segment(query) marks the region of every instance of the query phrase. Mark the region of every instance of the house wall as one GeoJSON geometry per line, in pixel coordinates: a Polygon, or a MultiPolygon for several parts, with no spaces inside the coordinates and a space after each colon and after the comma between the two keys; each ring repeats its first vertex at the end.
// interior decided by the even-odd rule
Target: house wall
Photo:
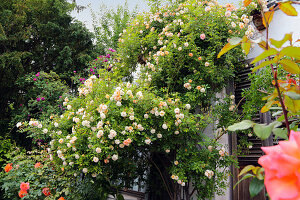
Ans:
{"type": "MultiPolygon", "coordinates": [[[[293,41],[295,41],[300,38],[300,5],[298,4],[292,4],[298,12],[298,16],[288,16],[280,10],[276,10],[274,14],[274,15],[269,27],[269,38],[272,38],[276,40],[280,40],[283,39],[284,35],[287,33],[293,33],[293,41]]],[[[257,57],[257,56],[263,52],[263,50],[257,45],[255,45],[251,50],[247,58],[249,59],[257,57]]],[[[262,39],[265,40],[266,35],[265,30],[262,33],[262,39]]],[[[300,42],[298,42],[296,46],[300,46],[300,42]]],[[[286,42],[285,46],[289,44],[287,43],[286,42]]]]}
{"type": "MultiPolygon", "coordinates": [[[[228,186],[226,190],[224,190],[224,195],[220,196],[216,195],[214,199],[215,200],[231,200],[231,186],[230,188],[231,183],[231,179],[228,177],[227,183],[228,181],[228,186]]],[[[229,134],[224,134],[219,140],[219,142],[220,144],[225,146],[227,152],[230,152],[229,145],[229,134]]],[[[224,99],[227,94],[230,94],[230,87],[228,87],[226,91],[225,87],[221,92],[216,94],[216,97],[222,99],[223,97],[224,99]],[[228,91],[229,89],[229,93],[228,91]]]]}
{"type": "MultiPolygon", "coordinates": [[[[224,195],[220,196],[216,195],[213,199],[214,200],[231,200],[231,189],[230,184],[231,186],[231,180],[229,177],[227,181],[229,187],[226,187],[228,188],[224,190],[224,195]]],[[[216,120],[215,122],[211,124],[206,128],[204,132],[207,136],[211,138],[215,138],[215,134],[216,126],[218,122],[216,120]]],[[[229,152],[229,136],[228,134],[224,134],[219,140],[218,142],[222,145],[225,146],[227,152],[229,152]]],[[[227,94],[231,94],[228,91],[232,90],[229,88],[228,87],[226,91],[225,87],[221,92],[217,93],[216,94],[216,98],[220,99],[224,99],[226,95],[227,94]]],[[[196,194],[191,198],[196,199],[196,194]]]]}

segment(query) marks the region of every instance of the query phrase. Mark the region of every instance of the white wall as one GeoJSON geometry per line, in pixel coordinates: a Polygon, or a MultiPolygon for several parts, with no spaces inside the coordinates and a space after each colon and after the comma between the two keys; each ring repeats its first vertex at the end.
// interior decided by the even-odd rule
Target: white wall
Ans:
{"type": "MultiPolygon", "coordinates": [[[[276,40],[280,40],[283,39],[284,35],[287,33],[293,33],[293,41],[300,39],[300,5],[298,4],[292,4],[296,9],[298,13],[298,16],[288,16],[280,10],[276,10],[275,12],[272,20],[269,27],[269,38],[272,38],[276,40]]],[[[254,58],[255,57],[262,53],[263,51],[258,45],[254,45],[256,46],[249,52],[248,59],[254,58]]],[[[262,39],[265,40],[265,29],[262,33],[263,36],[262,39]]],[[[296,46],[300,46],[300,42],[298,42],[296,46]]],[[[287,42],[285,45],[289,44],[287,42]]]]}

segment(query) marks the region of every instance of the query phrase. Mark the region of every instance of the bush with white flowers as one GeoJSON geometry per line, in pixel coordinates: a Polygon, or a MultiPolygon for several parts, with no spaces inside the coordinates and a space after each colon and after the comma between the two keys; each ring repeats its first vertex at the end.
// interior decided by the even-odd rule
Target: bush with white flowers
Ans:
{"type": "Polygon", "coordinates": [[[143,64],[144,73],[148,73],[147,80],[151,80],[151,85],[169,92],[178,92],[184,102],[191,104],[193,109],[197,106],[206,106],[210,104],[210,100],[212,96],[226,85],[228,81],[234,77],[234,71],[242,66],[242,62],[244,55],[241,49],[236,48],[217,60],[217,55],[230,38],[243,36],[246,31],[251,27],[249,14],[254,7],[255,9],[255,2],[246,8],[242,7],[238,8],[231,4],[221,5],[216,1],[183,0],[185,1],[172,1],[172,5],[167,0],[165,6],[153,7],[150,12],[139,14],[123,32],[119,41],[119,45],[118,52],[120,56],[120,67],[125,75],[130,76],[132,71],[136,69],[136,62],[143,64]]]}
{"type": "MultiPolygon", "coordinates": [[[[50,158],[68,175],[77,175],[81,173],[88,175],[101,176],[122,186],[128,186],[138,177],[143,177],[153,163],[151,156],[156,153],[162,154],[171,161],[167,166],[171,181],[174,176],[174,184],[178,184],[182,187],[191,182],[197,191],[203,190],[208,192],[200,192],[199,194],[210,196],[224,186],[224,181],[227,177],[217,171],[217,167],[224,169],[232,163],[233,159],[225,153],[220,156],[216,141],[207,138],[202,132],[209,121],[209,116],[204,114],[194,115],[189,112],[190,105],[182,103],[179,98],[171,97],[161,98],[149,91],[149,83],[140,80],[135,84],[119,82],[119,78],[116,71],[113,73],[106,70],[99,70],[99,78],[93,77],[87,78],[89,91],[83,95],[65,102],[64,106],[69,108],[62,115],[51,118],[50,122],[46,121],[42,122],[34,121],[29,122],[31,128],[38,130],[51,137],[51,147],[50,158]],[[208,178],[205,174],[206,170],[213,170],[215,174],[215,179],[208,178]],[[206,149],[209,144],[215,146],[214,150],[206,149]],[[47,132],[43,131],[39,126],[40,124],[47,132]],[[203,181],[208,183],[203,185],[203,181]]],[[[82,87],[86,87],[86,83],[82,87]]]]}

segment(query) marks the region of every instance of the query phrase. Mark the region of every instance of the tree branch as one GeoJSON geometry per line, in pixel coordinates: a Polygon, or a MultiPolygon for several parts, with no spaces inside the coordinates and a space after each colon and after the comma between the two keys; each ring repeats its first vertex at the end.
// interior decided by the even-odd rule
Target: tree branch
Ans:
{"type": "Polygon", "coordinates": [[[192,192],[191,191],[190,197],[193,195],[196,190],[196,188],[195,186],[192,192]]]}
{"type": "Polygon", "coordinates": [[[149,159],[150,161],[155,167],[158,171],[160,175],[162,180],[163,180],[164,186],[165,186],[167,191],[170,198],[171,199],[173,199],[172,195],[168,187],[162,174],[160,170],[154,161],[150,158],[149,159]]]}

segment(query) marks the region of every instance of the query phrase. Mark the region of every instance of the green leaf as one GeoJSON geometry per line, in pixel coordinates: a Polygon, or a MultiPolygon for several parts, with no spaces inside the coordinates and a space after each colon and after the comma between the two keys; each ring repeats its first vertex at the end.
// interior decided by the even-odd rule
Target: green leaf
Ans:
{"type": "Polygon", "coordinates": [[[289,96],[291,99],[296,100],[300,100],[300,94],[294,92],[288,91],[290,92],[286,92],[285,95],[289,96]]]}
{"type": "Polygon", "coordinates": [[[278,111],[272,114],[273,118],[275,116],[277,116],[283,113],[283,111],[281,110],[279,111],[278,111]]]}
{"type": "Polygon", "coordinates": [[[253,128],[254,133],[261,139],[264,140],[268,138],[271,135],[272,131],[273,127],[274,129],[274,124],[272,123],[268,125],[260,124],[255,124],[253,128]]]}
{"type": "Polygon", "coordinates": [[[255,176],[251,174],[247,174],[241,178],[234,186],[234,188],[242,181],[249,178],[253,177],[255,176]]]}
{"type": "Polygon", "coordinates": [[[283,11],[286,15],[293,16],[297,16],[297,14],[298,14],[296,10],[291,4],[291,2],[285,2],[283,3],[279,3],[279,7],[281,11],[283,11]]]}
{"type": "Polygon", "coordinates": [[[246,173],[255,168],[256,167],[252,165],[248,165],[242,169],[238,176],[240,176],[246,173]]]}
{"type": "Polygon", "coordinates": [[[122,194],[118,194],[117,196],[117,200],[125,200],[122,194]]]}
{"type": "Polygon", "coordinates": [[[237,46],[239,44],[233,45],[232,45],[229,43],[227,43],[222,49],[219,53],[217,57],[217,58],[221,58],[220,57],[231,49],[237,46]]]}
{"type": "Polygon", "coordinates": [[[271,49],[265,51],[254,59],[251,63],[253,64],[272,55],[275,55],[279,52],[275,49],[273,48],[269,48],[271,49]]]}
{"type": "Polygon", "coordinates": [[[282,110],[282,107],[271,107],[270,110],[282,110]]]}
{"type": "Polygon", "coordinates": [[[300,122],[295,121],[291,123],[290,126],[290,130],[297,131],[299,124],[298,123],[300,122]]]}
{"type": "Polygon", "coordinates": [[[282,40],[278,41],[271,38],[270,40],[271,44],[275,46],[277,48],[281,48],[284,43],[289,40],[291,43],[292,41],[292,33],[287,33],[282,40]]]}
{"type": "Polygon", "coordinates": [[[284,119],[284,115],[281,115],[277,120],[277,121],[282,122],[284,119]]]}
{"type": "Polygon", "coordinates": [[[295,113],[297,113],[300,109],[300,100],[294,100],[288,96],[285,96],[285,101],[284,101],[286,106],[290,112],[295,113]]]}
{"type": "Polygon", "coordinates": [[[287,134],[287,130],[286,129],[276,128],[272,130],[274,131],[273,132],[275,136],[282,138],[287,140],[288,138],[287,134]]]}
{"type": "Polygon", "coordinates": [[[264,173],[263,175],[264,169],[265,168],[260,167],[257,171],[256,178],[260,180],[263,180],[264,178],[264,173]]]}
{"type": "Polygon", "coordinates": [[[255,124],[253,128],[254,133],[262,140],[264,140],[268,138],[271,134],[273,129],[281,125],[282,123],[278,121],[275,121],[268,125],[260,124],[255,124]]]}
{"type": "Polygon", "coordinates": [[[279,62],[283,67],[284,69],[290,73],[295,74],[300,74],[300,68],[296,63],[291,60],[285,59],[281,60],[279,62]]]}
{"type": "Polygon", "coordinates": [[[246,55],[248,55],[251,47],[251,42],[242,42],[241,46],[243,50],[244,50],[246,55]]]}
{"type": "Polygon", "coordinates": [[[265,140],[266,139],[271,135],[272,131],[272,127],[266,126],[262,124],[255,124],[253,128],[253,130],[256,136],[260,138],[261,140],[265,140]]]}
{"type": "Polygon", "coordinates": [[[252,198],[256,196],[261,192],[264,187],[264,181],[262,180],[256,179],[258,178],[253,178],[250,183],[249,187],[250,197],[252,198]]]}
{"type": "Polygon", "coordinates": [[[280,56],[283,57],[281,56],[286,56],[293,57],[299,60],[300,60],[300,47],[297,47],[290,46],[283,48],[280,52],[280,56]]]}
{"type": "Polygon", "coordinates": [[[234,124],[228,127],[229,132],[230,131],[243,130],[248,129],[254,125],[255,123],[249,120],[244,120],[244,121],[237,123],[234,124]]]}
{"type": "Polygon", "coordinates": [[[277,101],[270,100],[261,108],[261,112],[264,113],[269,111],[272,105],[280,103],[277,101]]]}
{"type": "MultiPolygon", "coordinates": [[[[285,117],[284,119],[284,115],[282,115],[276,120],[279,122],[280,122],[284,121],[285,117]]],[[[294,115],[292,113],[288,113],[288,117],[290,117],[294,115]]]]}
{"type": "Polygon", "coordinates": [[[274,60],[268,60],[261,63],[261,64],[257,66],[252,69],[252,72],[254,72],[259,69],[269,65],[272,64],[276,63],[275,62],[274,60]]]}

